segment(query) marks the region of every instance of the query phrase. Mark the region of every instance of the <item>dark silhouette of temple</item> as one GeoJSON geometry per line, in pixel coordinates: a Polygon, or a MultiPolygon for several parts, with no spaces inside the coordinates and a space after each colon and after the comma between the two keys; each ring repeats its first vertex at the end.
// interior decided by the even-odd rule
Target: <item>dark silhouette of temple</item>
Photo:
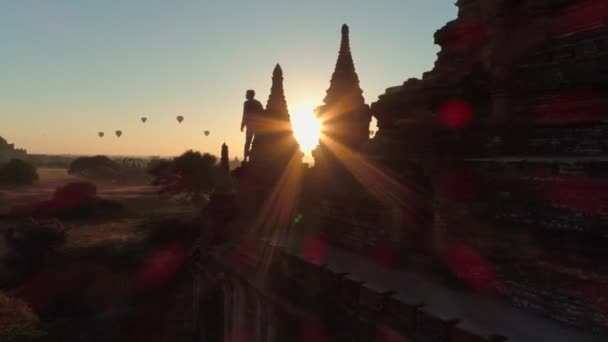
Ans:
{"type": "Polygon", "coordinates": [[[278,63],[273,71],[272,80],[272,84],[270,93],[263,116],[259,121],[259,130],[255,136],[250,154],[250,165],[254,166],[257,165],[281,170],[285,168],[287,162],[296,154],[301,160],[301,153],[292,132],[291,123],[283,86],[283,71],[278,63]]]}
{"type": "Polygon", "coordinates": [[[230,165],[228,147],[225,142],[224,144],[223,142],[221,149],[220,168],[223,172],[228,173],[230,169],[230,165]]]}
{"type": "Polygon", "coordinates": [[[435,40],[441,47],[434,69],[419,79],[410,79],[400,86],[389,88],[372,107],[380,129],[368,148],[370,153],[397,172],[420,173],[432,186],[431,207],[421,211],[432,213],[433,220],[427,225],[428,241],[434,244],[434,257],[445,260],[466,249],[486,264],[488,290],[505,302],[531,313],[583,330],[606,334],[608,323],[601,299],[581,291],[581,286],[604,288],[608,274],[592,266],[607,258],[601,250],[606,237],[600,231],[607,217],[607,178],[601,175],[608,165],[605,138],[608,128],[605,123],[607,72],[601,65],[606,62],[608,30],[606,23],[608,8],[603,1],[568,1],[559,3],[538,1],[504,2],[459,1],[459,16],[436,33],[435,40]]]}
{"type": "MultiPolygon", "coordinates": [[[[225,340],[276,341],[306,340],[323,341],[600,341],[608,331],[608,313],[604,296],[608,281],[605,247],[608,198],[606,123],[608,33],[607,4],[600,0],[572,1],[498,1],[458,0],[459,16],[435,33],[435,41],[441,48],[434,68],[419,78],[388,89],[370,108],[365,104],[350,51],[348,27],[344,25],[338,62],[324,102],[315,112],[324,121],[324,136],[315,152],[315,167],[300,174],[291,172],[287,162],[282,151],[296,151],[288,129],[268,130],[254,145],[252,160],[233,173],[238,183],[239,215],[224,228],[234,232],[231,242],[212,251],[215,270],[209,274],[223,300],[210,301],[208,310],[224,313],[205,328],[225,340]],[[369,140],[370,115],[378,120],[378,132],[369,140]],[[277,185],[291,182],[302,188],[294,201],[291,189],[277,185]],[[253,225],[274,226],[260,234],[250,234],[253,225]],[[268,202],[269,192],[280,199],[268,202]]],[[[274,71],[272,92],[267,105],[268,122],[279,121],[290,127],[279,67],[274,71]]]]}
{"type": "Polygon", "coordinates": [[[15,148],[14,144],[9,144],[4,138],[0,137],[0,162],[5,161],[16,158],[17,159],[24,159],[27,155],[27,151],[24,149],[15,148]]]}
{"type": "MultiPolygon", "coordinates": [[[[287,174],[294,171],[301,172],[303,167],[302,160],[303,155],[293,134],[283,84],[283,71],[278,63],[273,70],[271,89],[263,115],[258,120],[256,133],[252,145],[248,162],[243,162],[241,166],[235,169],[232,173],[235,178],[239,192],[238,200],[246,213],[241,216],[255,215],[264,208],[275,206],[282,200],[278,196],[283,193],[289,191],[291,196],[297,196],[295,187],[287,189],[285,183],[287,174]]],[[[249,222],[249,229],[257,232],[260,236],[269,234],[280,221],[274,220],[271,229],[264,222],[269,218],[258,218],[259,222],[255,223],[249,222]]],[[[297,209],[296,205],[285,209],[280,216],[284,219],[293,215],[292,211],[297,209]]],[[[299,177],[291,175],[289,184],[293,186],[299,186],[300,182],[299,177]]]]}
{"type": "Polygon", "coordinates": [[[342,25],[342,35],[338,58],[335,67],[324,101],[324,105],[315,109],[315,114],[322,123],[322,135],[318,146],[313,153],[315,164],[322,167],[333,159],[330,145],[334,144],[355,150],[359,149],[369,138],[369,126],[371,119],[370,107],[365,103],[359,83],[359,79],[355,69],[350,47],[349,30],[348,25],[342,25]]]}

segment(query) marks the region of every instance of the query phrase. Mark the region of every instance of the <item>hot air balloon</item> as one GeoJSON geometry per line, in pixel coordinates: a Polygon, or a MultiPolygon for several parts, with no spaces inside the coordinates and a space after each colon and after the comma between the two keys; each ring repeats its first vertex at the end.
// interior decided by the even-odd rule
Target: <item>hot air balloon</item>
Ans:
{"type": "Polygon", "coordinates": [[[104,132],[98,132],[98,135],[101,139],[104,135],[104,132]]]}
{"type": "Polygon", "coordinates": [[[143,122],[144,124],[147,120],[147,118],[145,117],[141,117],[142,124],[143,122]]]}
{"type": "Polygon", "coordinates": [[[205,132],[204,130],[204,135],[207,136],[211,133],[207,130],[205,132]]]}
{"type": "Polygon", "coordinates": [[[184,117],[180,115],[181,116],[177,116],[176,118],[179,123],[181,123],[184,119],[184,117]]]}
{"type": "Polygon", "coordinates": [[[122,134],[122,131],[121,130],[117,130],[115,133],[118,138],[120,138],[122,134]]]}

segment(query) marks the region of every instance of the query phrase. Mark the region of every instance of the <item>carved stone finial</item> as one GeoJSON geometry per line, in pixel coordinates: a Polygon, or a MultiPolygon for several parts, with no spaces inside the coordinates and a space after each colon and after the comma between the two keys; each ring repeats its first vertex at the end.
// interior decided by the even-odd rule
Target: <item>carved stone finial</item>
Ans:
{"type": "Polygon", "coordinates": [[[286,101],[284,93],[283,82],[283,72],[281,66],[277,63],[273,71],[272,80],[272,84],[270,94],[267,102],[266,109],[266,115],[270,117],[277,118],[285,120],[289,120],[289,115],[286,101]]]}
{"type": "Polygon", "coordinates": [[[278,76],[282,76],[283,74],[282,69],[279,63],[277,63],[273,71],[273,76],[277,77],[278,76]]]}

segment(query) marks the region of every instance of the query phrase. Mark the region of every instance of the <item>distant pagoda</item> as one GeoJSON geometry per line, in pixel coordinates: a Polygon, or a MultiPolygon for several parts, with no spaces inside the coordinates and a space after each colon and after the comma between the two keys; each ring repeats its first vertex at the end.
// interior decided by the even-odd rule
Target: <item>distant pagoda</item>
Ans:
{"type": "Polygon", "coordinates": [[[227,144],[223,143],[221,147],[221,156],[219,165],[219,169],[217,175],[217,181],[216,188],[214,194],[232,194],[234,190],[232,179],[230,171],[229,150],[227,144]]]}
{"type": "Polygon", "coordinates": [[[228,147],[224,142],[221,149],[220,169],[221,167],[222,171],[228,172],[230,168],[229,156],[228,147]]]}

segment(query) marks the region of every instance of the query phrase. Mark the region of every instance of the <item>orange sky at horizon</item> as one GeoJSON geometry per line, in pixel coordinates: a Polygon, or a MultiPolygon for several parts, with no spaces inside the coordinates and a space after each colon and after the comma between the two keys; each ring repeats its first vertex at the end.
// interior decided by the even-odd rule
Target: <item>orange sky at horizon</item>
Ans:
{"type": "Polygon", "coordinates": [[[177,7],[171,2],[155,0],[134,0],[126,2],[23,1],[6,2],[0,14],[0,52],[3,60],[0,67],[0,133],[8,142],[33,154],[135,156],[175,156],[189,149],[219,155],[224,141],[230,148],[230,157],[242,159],[245,136],[239,129],[246,89],[255,89],[260,103],[265,104],[270,93],[272,70],[278,62],[283,69],[285,96],[294,122],[310,122],[299,117],[310,108],[322,105],[338,54],[342,24],[349,24],[351,49],[366,103],[373,104],[386,89],[433,68],[438,48],[433,41],[433,33],[456,16],[457,7],[443,0],[394,0],[334,2],[319,0],[292,3],[276,0],[249,2],[231,0],[213,3],[196,0],[185,0],[177,7]],[[179,114],[185,118],[181,125],[175,119],[179,114]],[[116,129],[124,132],[120,139],[114,135],[116,129]],[[145,124],[139,120],[142,116],[149,118],[145,124]],[[100,130],[106,134],[102,139],[97,136],[100,130]]]}

